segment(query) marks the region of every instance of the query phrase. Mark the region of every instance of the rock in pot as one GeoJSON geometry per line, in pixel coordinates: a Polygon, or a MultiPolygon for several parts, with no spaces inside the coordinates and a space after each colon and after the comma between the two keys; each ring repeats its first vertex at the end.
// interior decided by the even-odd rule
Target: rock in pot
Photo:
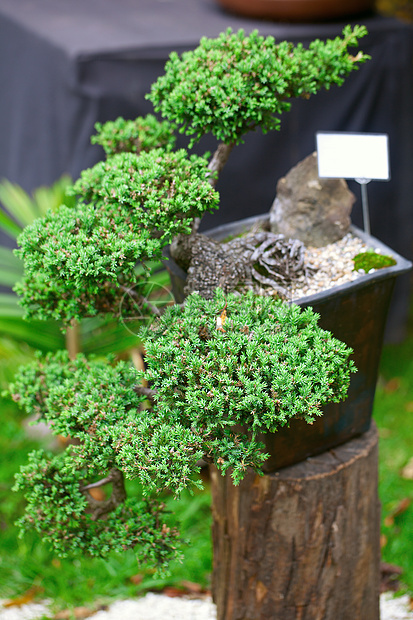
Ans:
{"type": "Polygon", "coordinates": [[[313,153],[292,168],[286,176],[281,178],[277,185],[277,194],[270,211],[271,232],[284,234],[288,238],[298,239],[308,246],[321,247],[341,239],[349,230],[351,223],[350,214],[356,197],[349,189],[344,179],[320,179],[318,175],[317,162],[317,154],[313,153]]]}

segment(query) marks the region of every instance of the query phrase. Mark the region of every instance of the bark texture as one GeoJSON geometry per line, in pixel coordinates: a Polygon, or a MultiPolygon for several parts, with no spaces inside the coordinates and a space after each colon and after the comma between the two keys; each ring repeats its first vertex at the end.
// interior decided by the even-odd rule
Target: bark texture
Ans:
{"type": "Polygon", "coordinates": [[[215,290],[218,286],[225,292],[255,290],[258,294],[263,285],[271,287],[281,298],[288,298],[287,286],[294,280],[302,276],[306,277],[313,271],[304,263],[304,246],[299,240],[287,239],[282,235],[277,235],[263,231],[252,231],[245,236],[236,238],[224,244],[201,234],[183,235],[176,237],[170,247],[171,255],[179,266],[188,272],[184,292],[186,296],[197,290],[202,297],[209,299],[213,298],[215,290]]]}
{"type": "Polygon", "coordinates": [[[340,447],[278,472],[260,477],[251,471],[239,487],[234,487],[229,476],[222,477],[214,467],[211,472],[213,500],[213,543],[214,547],[213,592],[220,620],[379,620],[380,510],[377,492],[377,431],[374,427],[366,433],[340,447]]]}

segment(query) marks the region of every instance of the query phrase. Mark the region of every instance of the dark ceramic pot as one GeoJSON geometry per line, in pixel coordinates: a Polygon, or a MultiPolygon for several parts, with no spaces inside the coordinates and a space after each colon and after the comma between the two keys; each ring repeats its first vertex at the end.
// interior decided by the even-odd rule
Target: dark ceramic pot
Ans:
{"type": "Polygon", "coordinates": [[[255,18],[260,18],[294,22],[310,22],[341,18],[355,15],[366,12],[373,9],[375,4],[374,0],[348,0],[345,2],[337,2],[337,0],[221,0],[217,0],[219,5],[230,12],[255,18]]]}
{"type": "MultiPolygon", "coordinates": [[[[391,254],[397,261],[396,265],[378,270],[356,280],[298,300],[297,304],[304,308],[310,306],[320,315],[319,325],[354,349],[352,357],[359,372],[352,375],[347,399],[340,403],[331,403],[323,408],[323,415],[310,425],[300,420],[292,420],[289,427],[284,427],[276,433],[266,434],[260,437],[270,455],[263,468],[268,473],[293,464],[333,448],[367,431],[370,427],[374,397],[387,314],[396,277],[410,270],[411,263],[374,238],[353,227],[352,232],[363,239],[369,246],[380,248],[383,254],[391,254]]],[[[248,229],[259,219],[267,219],[267,215],[246,219],[212,229],[204,234],[220,241],[248,229]]],[[[183,302],[186,273],[171,260],[166,260],[165,265],[169,272],[174,295],[177,302],[183,302]]]]}

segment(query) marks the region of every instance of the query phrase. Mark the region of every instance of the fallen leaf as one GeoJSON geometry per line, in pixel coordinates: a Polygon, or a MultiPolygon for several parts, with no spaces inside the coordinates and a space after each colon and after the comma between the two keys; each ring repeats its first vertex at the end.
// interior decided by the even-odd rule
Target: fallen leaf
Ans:
{"type": "Polygon", "coordinates": [[[77,620],[82,620],[89,617],[94,615],[98,610],[107,609],[107,606],[99,606],[101,607],[92,609],[85,607],[78,607],[71,609],[62,610],[54,616],[53,620],[71,620],[73,617],[77,620]]]}
{"type": "Polygon", "coordinates": [[[90,488],[92,489],[88,489],[88,492],[94,500],[99,501],[103,501],[107,498],[104,492],[101,488],[90,488]]]}
{"type": "Polygon", "coordinates": [[[402,470],[400,474],[402,478],[410,480],[413,480],[413,457],[412,457],[405,466],[402,470]]]}
{"type": "Polygon", "coordinates": [[[183,597],[185,595],[185,591],[181,588],[176,587],[172,586],[166,586],[162,591],[162,593],[166,596],[173,598],[179,597],[183,597]]]}
{"type": "Polygon", "coordinates": [[[399,389],[400,389],[401,384],[401,380],[399,377],[395,377],[386,382],[386,383],[384,387],[385,392],[389,393],[393,393],[399,389]]]}
{"type": "Polygon", "coordinates": [[[200,584],[185,580],[181,581],[182,585],[188,592],[193,593],[201,593],[203,592],[203,588],[200,584]]]}
{"type": "Polygon", "coordinates": [[[143,581],[143,575],[139,574],[138,574],[130,577],[130,580],[133,584],[138,585],[143,581]]]}
{"type": "Polygon", "coordinates": [[[387,536],[386,536],[383,534],[381,534],[380,539],[380,546],[382,550],[388,542],[387,536]]]}
{"type": "Polygon", "coordinates": [[[403,573],[403,569],[399,566],[383,562],[380,564],[381,582],[380,589],[381,593],[389,591],[397,591],[400,589],[399,576],[403,573]]]}
{"type": "Polygon", "coordinates": [[[184,597],[191,599],[197,599],[205,597],[206,595],[210,595],[210,591],[204,588],[200,584],[184,580],[177,586],[167,586],[160,591],[166,596],[173,598],[178,597],[184,597]]]}
{"type": "Polygon", "coordinates": [[[384,525],[387,527],[391,527],[394,523],[395,518],[403,513],[407,510],[411,503],[411,498],[403,498],[393,510],[388,514],[384,520],[384,525]]]}
{"type": "Polygon", "coordinates": [[[43,588],[39,586],[33,586],[26,591],[26,592],[19,596],[9,600],[3,603],[3,607],[7,608],[14,607],[19,607],[27,604],[33,601],[37,594],[43,591],[43,588]]]}
{"type": "Polygon", "coordinates": [[[405,408],[406,412],[411,413],[413,413],[413,401],[408,401],[407,403],[406,401],[405,408]]]}

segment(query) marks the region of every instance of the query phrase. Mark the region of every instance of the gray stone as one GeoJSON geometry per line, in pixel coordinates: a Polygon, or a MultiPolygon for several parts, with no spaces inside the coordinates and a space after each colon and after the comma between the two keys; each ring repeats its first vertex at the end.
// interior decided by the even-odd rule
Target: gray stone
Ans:
{"type": "Polygon", "coordinates": [[[318,178],[317,161],[317,154],[314,152],[290,170],[286,176],[280,179],[277,185],[277,194],[270,211],[270,219],[271,231],[277,234],[283,234],[288,238],[297,238],[307,246],[321,247],[339,240],[348,232],[351,222],[350,215],[352,207],[355,201],[355,196],[349,189],[344,179],[322,179],[318,178]]]}

